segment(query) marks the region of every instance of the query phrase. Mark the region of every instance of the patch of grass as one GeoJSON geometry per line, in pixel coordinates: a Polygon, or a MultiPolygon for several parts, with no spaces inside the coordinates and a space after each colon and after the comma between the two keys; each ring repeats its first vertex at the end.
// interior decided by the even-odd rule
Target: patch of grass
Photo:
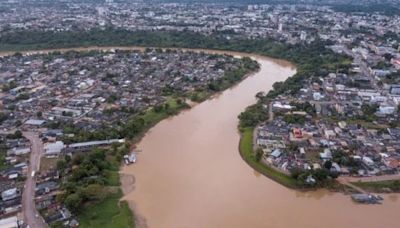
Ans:
{"type": "Polygon", "coordinates": [[[50,158],[42,157],[40,163],[40,171],[43,171],[52,169],[57,168],[57,164],[58,158],[50,158]]]}
{"type": "Polygon", "coordinates": [[[367,191],[372,192],[377,192],[375,193],[384,192],[400,192],[400,180],[390,180],[386,181],[366,182],[353,182],[351,183],[367,191]]]}
{"type": "Polygon", "coordinates": [[[157,112],[153,107],[140,116],[145,120],[146,124],[146,125],[151,126],[157,123],[167,117],[176,114],[181,110],[188,107],[186,103],[182,102],[181,104],[178,104],[178,99],[176,98],[168,97],[166,103],[169,106],[168,109],[161,109],[163,110],[157,112]]]}
{"type": "Polygon", "coordinates": [[[107,179],[106,184],[110,186],[120,186],[120,184],[119,173],[115,171],[108,171],[106,175],[107,179]]]}
{"type": "Polygon", "coordinates": [[[254,169],[269,178],[287,187],[292,188],[298,188],[300,187],[296,180],[290,176],[280,172],[266,165],[256,161],[255,154],[253,151],[253,132],[254,128],[249,127],[242,129],[242,134],[239,147],[240,153],[243,159],[254,169]]]}
{"type": "Polygon", "coordinates": [[[119,201],[123,194],[119,191],[118,193],[111,195],[102,201],[98,203],[91,204],[86,206],[78,216],[80,227],[85,228],[91,228],[95,227],[102,228],[120,228],[135,227],[133,219],[133,215],[126,201],[119,201]]]}
{"type": "Polygon", "coordinates": [[[199,91],[193,91],[188,94],[189,99],[194,102],[202,102],[206,100],[206,99],[210,97],[211,93],[207,91],[203,90],[199,91]]]}

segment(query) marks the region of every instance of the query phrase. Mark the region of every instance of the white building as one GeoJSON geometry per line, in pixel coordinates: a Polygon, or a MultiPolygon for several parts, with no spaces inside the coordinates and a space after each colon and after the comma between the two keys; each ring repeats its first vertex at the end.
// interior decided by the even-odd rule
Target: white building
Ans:
{"type": "Polygon", "coordinates": [[[61,141],[55,141],[57,142],[47,144],[44,146],[45,156],[49,157],[50,156],[58,156],[62,151],[65,146],[63,142],[61,141]]]}

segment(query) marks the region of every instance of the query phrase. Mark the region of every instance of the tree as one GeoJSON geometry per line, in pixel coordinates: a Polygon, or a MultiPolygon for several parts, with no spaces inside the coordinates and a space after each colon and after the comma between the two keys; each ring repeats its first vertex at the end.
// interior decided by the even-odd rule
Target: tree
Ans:
{"type": "Polygon", "coordinates": [[[168,110],[170,107],[169,103],[165,103],[164,108],[166,110],[168,110]]]}
{"type": "Polygon", "coordinates": [[[8,133],[7,138],[12,139],[18,139],[23,137],[23,135],[21,131],[20,130],[16,130],[14,134],[9,134],[8,133]]]}
{"type": "Polygon", "coordinates": [[[1,124],[6,120],[7,120],[8,117],[5,113],[1,112],[0,113],[0,124],[1,124]]]}
{"type": "Polygon", "coordinates": [[[327,169],[316,169],[314,172],[314,176],[318,179],[316,180],[322,181],[326,180],[329,174],[329,173],[327,169]]]}
{"type": "Polygon", "coordinates": [[[158,105],[154,106],[154,111],[158,113],[162,111],[163,110],[163,106],[161,105],[158,105]]]}
{"type": "Polygon", "coordinates": [[[297,167],[295,167],[291,169],[290,172],[291,176],[296,179],[298,179],[299,176],[303,173],[305,172],[301,169],[297,167]]]}
{"type": "Polygon", "coordinates": [[[85,188],[84,188],[82,193],[83,193],[85,199],[90,200],[98,200],[100,201],[104,199],[105,198],[105,194],[104,190],[102,186],[98,184],[90,184],[85,188]]]}
{"type": "Polygon", "coordinates": [[[67,167],[67,163],[63,158],[62,160],[58,160],[57,163],[57,169],[61,172],[63,172],[67,167]]]}
{"type": "Polygon", "coordinates": [[[263,92],[259,92],[256,94],[256,98],[259,99],[263,99],[265,95],[265,93],[263,92]]]}
{"type": "Polygon", "coordinates": [[[329,176],[334,179],[337,179],[335,178],[339,177],[339,172],[335,171],[331,171],[333,172],[329,172],[329,176]]]}
{"type": "Polygon", "coordinates": [[[256,161],[259,162],[261,160],[263,153],[262,149],[258,148],[256,152],[255,157],[256,161]]]}
{"type": "Polygon", "coordinates": [[[373,115],[378,109],[378,105],[374,104],[370,105],[366,104],[363,104],[361,107],[362,112],[366,115],[373,115]]]}
{"type": "Polygon", "coordinates": [[[242,127],[253,127],[257,125],[259,123],[267,119],[267,112],[266,108],[263,107],[262,104],[257,104],[250,106],[243,112],[239,115],[240,125],[242,127]]]}
{"type": "Polygon", "coordinates": [[[79,209],[82,201],[82,197],[77,193],[73,193],[66,197],[64,203],[68,209],[69,209],[74,212],[77,212],[79,209]]]}
{"type": "Polygon", "coordinates": [[[330,170],[332,167],[332,162],[328,160],[328,162],[327,160],[324,164],[324,168],[327,168],[325,169],[330,170]]]}
{"type": "Polygon", "coordinates": [[[64,159],[68,164],[71,160],[71,156],[67,155],[66,156],[65,154],[64,159]]]}

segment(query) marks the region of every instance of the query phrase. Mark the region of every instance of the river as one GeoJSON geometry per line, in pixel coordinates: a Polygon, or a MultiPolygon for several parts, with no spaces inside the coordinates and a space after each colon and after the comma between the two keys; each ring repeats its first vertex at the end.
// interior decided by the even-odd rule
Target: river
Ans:
{"type": "Polygon", "coordinates": [[[296,72],[293,66],[284,62],[258,56],[253,56],[261,65],[260,71],[250,76],[234,87],[176,116],[167,119],[159,123],[148,132],[138,145],[142,152],[138,153],[138,163],[123,168],[122,173],[126,199],[137,215],[139,227],[174,228],[192,228],[196,227],[219,228],[229,227],[314,228],[360,227],[365,228],[393,228],[400,227],[398,216],[400,209],[400,202],[397,194],[386,195],[383,205],[360,205],[351,201],[350,197],[340,193],[334,193],[324,190],[304,192],[288,189],[257,173],[242,160],[238,152],[239,134],[237,130],[238,114],[255,101],[255,94],[260,91],[268,91],[276,81],[282,81],[296,72]]]}
{"type": "MultiPolygon", "coordinates": [[[[138,162],[130,166],[124,166],[121,171],[123,187],[125,194],[124,199],[128,201],[137,218],[139,227],[164,228],[223,228],[227,227],[300,228],[400,228],[399,212],[400,208],[399,194],[384,194],[385,200],[382,205],[362,205],[352,202],[349,196],[324,190],[301,192],[284,187],[256,172],[243,161],[238,153],[239,134],[237,130],[238,114],[255,101],[254,95],[260,91],[268,91],[274,82],[284,80],[295,73],[293,66],[283,61],[252,55],[261,65],[260,71],[244,79],[241,83],[178,115],[164,120],[148,131],[139,144],[138,162]]],[[[226,52],[235,55],[246,55],[241,53],[226,52]]],[[[94,46],[88,49],[99,49],[94,46]]],[[[129,47],[123,49],[137,49],[129,47]]]]}

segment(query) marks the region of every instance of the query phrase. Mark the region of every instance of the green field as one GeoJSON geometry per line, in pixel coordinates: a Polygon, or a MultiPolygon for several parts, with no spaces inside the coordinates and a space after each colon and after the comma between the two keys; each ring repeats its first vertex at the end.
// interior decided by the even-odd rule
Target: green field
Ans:
{"type": "Polygon", "coordinates": [[[283,173],[279,172],[268,166],[256,161],[255,157],[255,153],[253,151],[253,132],[254,128],[249,128],[242,129],[242,134],[239,147],[240,153],[243,159],[254,169],[269,178],[287,187],[292,188],[298,188],[300,187],[295,179],[283,173]]]}
{"type": "Polygon", "coordinates": [[[154,108],[152,108],[147,111],[142,115],[140,116],[144,119],[147,126],[152,126],[167,117],[178,113],[181,110],[187,107],[186,103],[178,104],[178,99],[171,97],[169,97],[166,102],[165,104],[168,104],[169,108],[168,109],[164,109],[158,112],[156,112],[154,108]]]}
{"type": "Polygon", "coordinates": [[[80,223],[80,227],[85,228],[91,228],[95,227],[102,228],[120,228],[135,227],[133,219],[133,215],[129,207],[127,202],[123,201],[119,201],[122,196],[121,191],[108,197],[102,201],[98,203],[93,204],[86,206],[84,210],[78,215],[78,219],[80,223]]]}

